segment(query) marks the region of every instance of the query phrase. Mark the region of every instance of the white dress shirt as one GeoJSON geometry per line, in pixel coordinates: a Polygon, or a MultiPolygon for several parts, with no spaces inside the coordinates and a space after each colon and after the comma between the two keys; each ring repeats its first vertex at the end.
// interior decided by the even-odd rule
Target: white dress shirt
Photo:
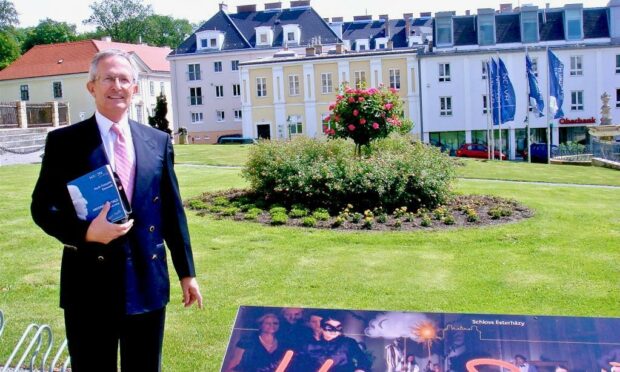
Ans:
{"type": "MultiPolygon", "coordinates": [[[[114,156],[114,146],[117,135],[111,128],[114,123],[96,110],[95,117],[105,149],[107,157],[113,170],[116,170],[114,156]]],[[[127,115],[125,115],[118,123],[125,137],[128,155],[132,160],[135,165],[135,152],[128,120],[127,115]]]]}

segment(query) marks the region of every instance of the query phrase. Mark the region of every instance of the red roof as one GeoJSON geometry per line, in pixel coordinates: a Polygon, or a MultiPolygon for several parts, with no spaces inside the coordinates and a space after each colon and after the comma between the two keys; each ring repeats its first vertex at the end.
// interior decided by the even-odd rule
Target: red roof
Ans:
{"type": "Polygon", "coordinates": [[[0,80],[4,80],[83,73],[88,72],[90,62],[96,52],[108,49],[119,49],[129,52],[134,52],[151,70],[161,72],[170,72],[170,67],[166,57],[172,49],[160,47],[94,40],[44,45],[36,45],[6,68],[0,71],[0,80]]]}

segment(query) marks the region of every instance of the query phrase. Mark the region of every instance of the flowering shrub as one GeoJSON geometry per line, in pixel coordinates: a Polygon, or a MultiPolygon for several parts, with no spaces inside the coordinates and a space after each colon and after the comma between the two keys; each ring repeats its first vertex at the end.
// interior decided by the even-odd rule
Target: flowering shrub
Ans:
{"type": "Polygon", "coordinates": [[[329,106],[331,113],[324,121],[324,131],[329,137],[338,138],[351,138],[357,146],[357,152],[360,153],[360,147],[378,138],[385,138],[389,134],[403,125],[403,113],[402,102],[395,89],[382,88],[356,89],[344,87],[344,93],[337,96],[336,101],[329,106]]]}

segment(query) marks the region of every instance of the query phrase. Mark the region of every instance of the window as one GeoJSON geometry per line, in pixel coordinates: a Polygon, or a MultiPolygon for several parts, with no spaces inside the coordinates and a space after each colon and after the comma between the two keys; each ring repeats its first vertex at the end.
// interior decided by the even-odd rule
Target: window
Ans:
{"type": "Polygon", "coordinates": [[[364,44],[360,44],[358,50],[361,51],[365,51],[366,49],[366,45],[364,44]]]}
{"type": "Polygon", "coordinates": [[[331,129],[331,122],[325,120],[332,115],[329,114],[331,113],[322,113],[321,116],[321,122],[323,126],[323,130],[331,129]]]}
{"type": "Polygon", "coordinates": [[[267,91],[266,78],[260,77],[256,79],[257,83],[257,96],[260,97],[266,97],[267,95],[267,91]]]}
{"type": "Polygon", "coordinates": [[[582,76],[583,74],[582,61],[582,56],[571,56],[570,59],[570,75],[573,76],[582,76]]]}
{"type": "Polygon", "coordinates": [[[231,69],[232,71],[236,71],[239,70],[239,60],[234,60],[232,61],[231,62],[231,69]]]}
{"type": "Polygon", "coordinates": [[[619,108],[620,106],[620,89],[616,89],[616,107],[619,108]]]}
{"type": "Polygon", "coordinates": [[[487,63],[486,61],[482,61],[481,64],[481,68],[482,74],[481,76],[482,80],[486,80],[488,77],[487,67],[487,63]]]}
{"type": "Polygon", "coordinates": [[[440,97],[440,116],[452,116],[452,110],[451,97],[440,97]]]}
{"type": "Polygon", "coordinates": [[[482,95],[482,105],[483,109],[482,112],[483,114],[487,114],[489,111],[489,106],[488,95],[482,95]]]}
{"type": "Polygon", "coordinates": [[[202,105],[202,95],[201,88],[199,87],[193,87],[195,88],[190,88],[190,105],[202,105]]]}
{"type": "Polygon", "coordinates": [[[292,115],[288,117],[288,121],[289,131],[290,135],[302,134],[303,130],[302,119],[300,115],[292,115]]]}
{"type": "Polygon", "coordinates": [[[620,55],[616,55],[616,66],[615,71],[617,74],[620,73],[620,55]]]}
{"type": "Polygon", "coordinates": [[[22,101],[28,101],[29,99],[29,89],[28,85],[20,85],[20,96],[22,101]]]}
{"type": "Polygon", "coordinates": [[[287,35],[287,41],[290,42],[295,42],[295,32],[288,32],[287,35]]]}
{"type": "Polygon", "coordinates": [[[379,43],[377,47],[377,49],[386,49],[386,44],[384,43],[379,43]]]}
{"type": "Polygon", "coordinates": [[[439,82],[447,82],[451,81],[450,72],[450,64],[448,63],[440,63],[439,66],[439,82]]]}
{"type": "Polygon", "coordinates": [[[212,38],[208,40],[210,40],[210,47],[213,48],[217,48],[217,40],[216,38],[212,38]]]}
{"type": "Polygon", "coordinates": [[[449,17],[442,17],[440,18],[436,18],[436,27],[437,45],[452,45],[452,19],[449,17]]]}
{"type": "Polygon", "coordinates": [[[200,65],[198,64],[189,64],[188,67],[188,80],[192,81],[201,80],[201,76],[200,65]]]}
{"type": "Polygon", "coordinates": [[[260,41],[260,44],[267,44],[268,42],[268,35],[264,33],[262,35],[261,33],[259,37],[260,41]]]}
{"type": "Polygon", "coordinates": [[[366,83],[366,78],[365,71],[356,71],[354,72],[355,86],[357,88],[362,88],[366,83]]]}
{"type": "Polygon", "coordinates": [[[202,123],[203,121],[203,113],[201,112],[191,112],[191,122],[194,123],[202,123]]]}
{"type": "Polygon", "coordinates": [[[574,111],[582,111],[584,110],[583,97],[583,91],[572,91],[571,94],[571,110],[574,111]]]}
{"type": "Polygon", "coordinates": [[[483,15],[478,15],[478,41],[479,45],[491,45],[495,44],[495,14],[485,14],[483,15]]]}
{"type": "Polygon", "coordinates": [[[526,11],[528,12],[521,11],[521,35],[523,43],[533,43],[538,42],[538,15],[537,11],[526,11]]]}
{"type": "Polygon", "coordinates": [[[233,96],[235,96],[236,97],[241,95],[241,91],[240,84],[233,84],[232,86],[233,96]]]}
{"type": "Polygon", "coordinates": [[[223,122],[225,119],[225,112],[222,110],[216,110],[216,114],[217,122],[223,122]]]}
{"type": "Polygon", "coordinates": [[[218,61],[214,62],[214,72],[222,72],[222,63],[221,61],[218,61]]]}
{"type": "Polygon", "coordinates": [[[149,92],[151,96],[155,96],[155,83],[152,81],[150,81],[149,84],[149,92]]]}
{"type": "Polygon", "coordinates": [[[160,82],[160,93],[165,95],[165,86],[164,82],[160,82]]]}
{"type": "Polygon", "coordinates": [[[208,40],[206,39],[201,39],[201,48],[208,48],[208,40]]]}
{"type": "Polygon", "coordinates": [[[289,95],[294,96],[296,96],[300,94],[299,81],[299,76],[297,75],[289,75],[289,95]]]}
{"type": "Polygon", "coordinates": [[[242,110],[238,109],[234,110],[234,117],[235,121],[239,121],[242,120],[242,110]]]}
{"type": "Polygon", "coordinates": [[[62,98],[63,95],[62,90],[62,83],[60,82],[53,82],[53,97],[56,98],[62,98]]]}
{"type": "Polygon", "coordinates": [[[399,69],[391,69],[389,70],[390,78],[389,76],[390,82],[390,88],[397,89],[399,90],[401,88],[400,71],[399,69]]]}
{"type": "Polygon", "coordinates": [[[331,73],[322,73],[321,76],[322,94],[329,94],[333,92],[333,88],[332,75],[331,73]]]}
{"type": "Polygon", "coordinates": [[[574,8],[572,9],[565,9],[565,24],[566,40],[582,40],[582,8],[574,8]]]}
{"type": "Polygon", "coordinates": [[[217,98],[221,98],[224,97],[224,89],[223,85],[218,85],[214,88],[216,88],[216,96],[217,98]]]}

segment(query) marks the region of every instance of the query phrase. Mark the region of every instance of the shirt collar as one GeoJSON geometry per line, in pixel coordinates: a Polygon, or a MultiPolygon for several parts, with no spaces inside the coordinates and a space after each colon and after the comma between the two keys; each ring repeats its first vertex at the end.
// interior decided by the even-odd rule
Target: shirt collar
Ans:
{"type": "MultiPolygon", "coordinates": [[[[115,123],[103,115],[96,109],[95,115],[96,121],[100,131],[100,133],[107,135],[109,133],[112,126],[115,123]]],[[[129,128],[129,124],[128,120],[127,115],[124,115],[118,123],[120,125],[121,129],[125,134],[130,133],[129,128]]]]}

